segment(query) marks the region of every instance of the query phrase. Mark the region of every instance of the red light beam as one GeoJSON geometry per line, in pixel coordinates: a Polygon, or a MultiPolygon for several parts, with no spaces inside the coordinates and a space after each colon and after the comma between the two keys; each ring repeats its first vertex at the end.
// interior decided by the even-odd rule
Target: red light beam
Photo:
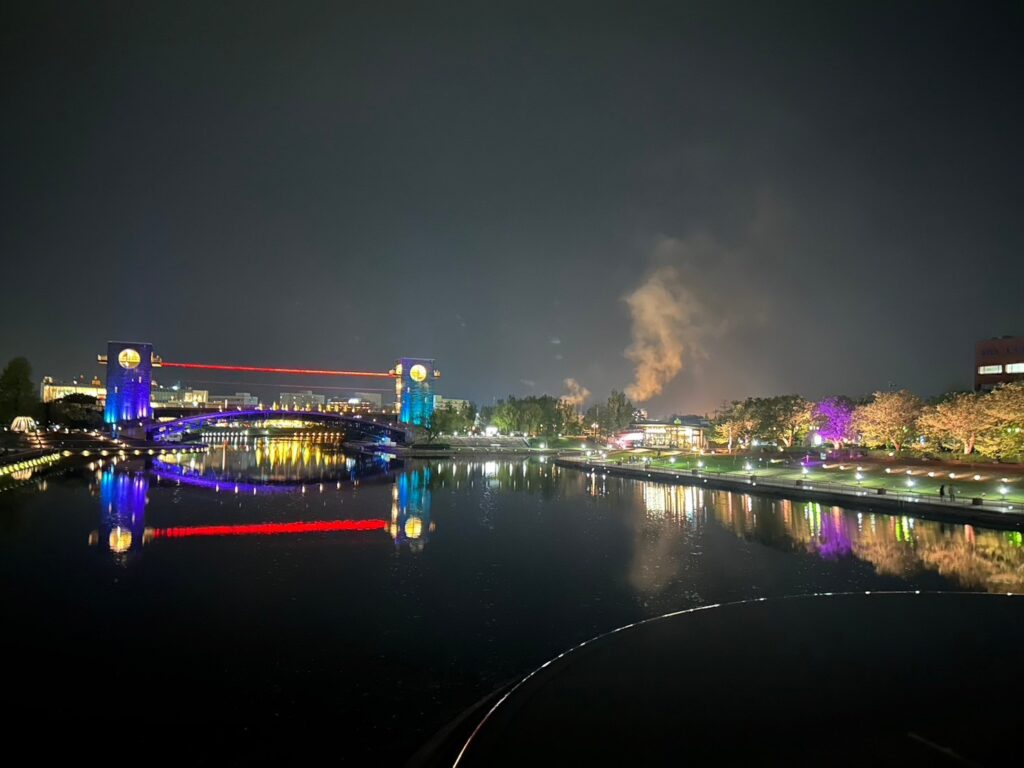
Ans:
{"type": "Polygon", "coordinates": [[[335,532],[342,531],[364,531],[387,530],[386,520],[376,519],[368,520],[343,520],[277,523],[268,523],[241,525],[222,525],[164,528],[151,529],[152,538],[174,538],[290,534],[335,532]]]}

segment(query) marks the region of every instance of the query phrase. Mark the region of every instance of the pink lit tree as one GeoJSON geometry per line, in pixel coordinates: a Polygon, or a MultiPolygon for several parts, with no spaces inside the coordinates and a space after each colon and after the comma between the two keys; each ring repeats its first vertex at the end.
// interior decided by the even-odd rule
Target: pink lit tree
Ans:
{"type": "Polygon", "coordinates": [[[855,438],[854,422],[855,404],[847,397],[839,396],[820,401],[815,408],[815,417],[818,424],[818,434],[826,441],[832,444],[833,448],[838,450],[844,442],[849,442],[855,438]]]}

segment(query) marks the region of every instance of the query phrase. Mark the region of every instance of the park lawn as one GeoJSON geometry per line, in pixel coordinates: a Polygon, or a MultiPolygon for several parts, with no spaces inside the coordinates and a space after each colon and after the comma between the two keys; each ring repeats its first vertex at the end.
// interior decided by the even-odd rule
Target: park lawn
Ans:
{"type": "Polygon", "coordinates": [[[697,456],[680,452],[662,451],[659,458],[650,451],[634,451],[610,452],[605,461],[642,461],[649,458],[651,467],[664,470],[685,471],[693,469],[739,477],[759,477],[793,481],[801,479],[811,483],[834,483],[871,490],[883,488],[890,492],[911,493],[938,498],[940,485],[953,486],[958,499],[980,497],[988,501],[1006,501],[1012,504],[1024,504],[1024,477],[1018,473],[996,474],[979,470],[952,471],[955,477],[949,478],[950,468],[936,470],[894,463],[888,472],[877,464],[858,465],[854,462],[815,464],[804,470],[798,465],[758,457],[714,455],[697,456]],[[981,474],[981,480],[972,479],[975,474],[981,474]],[[859,483],[856,477],[858,471],[862,478],[859,483]]]}

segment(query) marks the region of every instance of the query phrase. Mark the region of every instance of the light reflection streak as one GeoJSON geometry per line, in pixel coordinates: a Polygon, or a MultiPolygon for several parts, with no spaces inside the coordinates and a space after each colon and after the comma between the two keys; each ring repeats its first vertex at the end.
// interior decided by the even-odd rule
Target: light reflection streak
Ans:
{"type": "Polygon", "coordinates": [[[147,539],[156,539],[200,537],[271,535],[338,532],[343,531],[366,531],[387,530],[386,520],[370,519],[372,520],[341,520],[275,523],[175,527],[146,529],[147,539]]]}

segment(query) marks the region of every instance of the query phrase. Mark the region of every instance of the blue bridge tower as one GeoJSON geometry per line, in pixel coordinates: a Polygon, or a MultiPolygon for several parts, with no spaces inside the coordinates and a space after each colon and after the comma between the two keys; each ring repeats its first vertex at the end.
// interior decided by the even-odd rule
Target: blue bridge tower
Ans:
{"type": "Polygon", "coordinates": [[[392,372],[396,379],[396,396],[399,406],[399,422],[426,427],[431,426],[434,404],[431,381],[441,376],[435,368],[433,359],[413,358],[402,357],[397,363],[392,372]]]}
{"type": "Polygon", "coordinates": [[[137,426],[131,422],[147,421],[152,418],[151,393],[153,358],[153,347],[150,343],[110,341],[107,346],[106,402],[104,416],[105,423],[115,426],[137,426]]]}

